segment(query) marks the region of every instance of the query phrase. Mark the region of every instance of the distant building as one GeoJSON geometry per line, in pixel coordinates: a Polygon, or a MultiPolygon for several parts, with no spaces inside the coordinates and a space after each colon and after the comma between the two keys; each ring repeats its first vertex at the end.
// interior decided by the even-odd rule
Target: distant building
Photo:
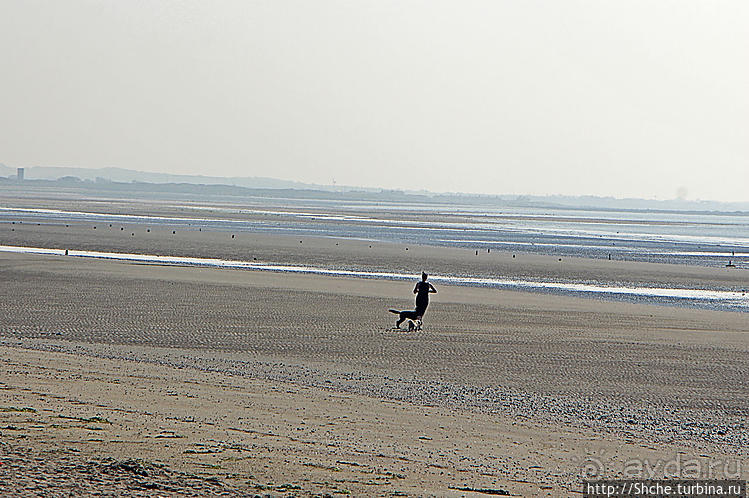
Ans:
{"type": "Polygon", "coordinates": [[[19,167],[18,169],[17,167],[17,181],[21,182],[22,181],[24,180],[24,168],[19,167]]]}

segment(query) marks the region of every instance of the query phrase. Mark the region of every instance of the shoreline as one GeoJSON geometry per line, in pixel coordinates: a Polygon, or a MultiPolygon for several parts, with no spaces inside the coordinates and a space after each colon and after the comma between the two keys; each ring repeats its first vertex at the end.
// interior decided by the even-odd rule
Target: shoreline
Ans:
{"type": "MultiPolygon", "coordinates": [[[[173,229],[162,226],[147,229],[141,224],[108,223],[93,230],[94,225],[78,222],[65,224],[24,224],[8,225],[3,233],[3,243],[7,245],[46,248],[67,248],[80,251],[121,253],[240,261],[269,265],[310,267],[335,271],[346,270],[403,275],[424,269],[431,274],[458,277],[487,279],[484,284],[516,287],[531,286],[544,291],[574,292],[595,290],[605,293],[616,293],[615,298],[632,293],[630,289],[693,289],[709,291],[739,292],[736,296],[743,303],[741,292],[747,289],[746,271],[741,268],[719,268],[685,265],[567,257],[561,258],[528,253],[513,253],[505,251],[482,252],[463,248],[413,245],[334,238],[235,232],[228,230],[173,229]]],[[[696,304],[676,299],[661,291],[662,296],[648,298],[654,301],[665,299],[668,305],[696,304]]],[[[744,305],[732,305],[728,308],[742,310],[744,305]]]]}
{"type": "MultiPolygon", "coordinates": [[[[627,286],[600,285],[595,282],[581,283],[575,282],[515,280],[503,278],[485,278],[473,276],[432,275],[432,280],[441,284],[475,287],[494,288],[530,292],[546,292],[559,295],[572,295],[588,298],[601,298],[613,301],[640,301],[651,299],[649,304],[687,307],[725,311],[749,312],[749,297],[746,289],[733,290],[721,289],[670,288],[643,286],[639,287],[627,286]]],[[[181,257],[146,254],[133,254],[123,253],[0,245],[0,252],[113,260],[143,264],[224,268],[237,270],[266,271],[281,273],[298,273],[353,278],[410,281],[414,277],[410,274],[359,270],[347,268],[324,268],[294,265],[283,265],[211,258],[181,257]]]]}
{"type": "MultiPolygon", "coordinates": [[[[631,220],[614,220],[587,218],[581,220],[540,215],[519,218],[502,214],[480,216],[476,213],[437,213],[429,211],[409,210],[402,211],[391,207],[374,212],[348,207],[302,205],[291,208],[274,199],[270,206],[252,203],[244,206],[228,204],[197,206],[153,202],[142,205],[124,200],[112,205],[79,200],[65,206],[46,200],[42,203],[49,207],[64,207],[68,209],[54,209],[35,207],[5,207],[0,210],[0,217],[13,223],[13,213],[26,219],[27,225],[42,221],[46,224],[93,224],[110,222],[134,227],[143,226],[158,230],[171,227],[179,231],[202,230],[218,232],[233,232],[241,236],[261,233],[271,236],[286,233],[299,237],[336,237],[347,234],[353,239],[372,241],[379,244],[405,244],[479,251],[492,249],[534,255],[601,260],[609,259],[715,268],[725,267],[729,259],[740,269],[746,269],[747,237],[731,237],[725,231],[728,225],[709,223],[702,227],[709,233],[700,235],[693,230],[702,223],[666,222],[667,226],[694,227],[682,233],[634,232],[630,229],[621,231],[598,231],[575,225],[632,225],[631,220]],[[713,233],[717,226],[724,232],[719,236],[713,233]],[[524,219],[531,225],[516,224],[524,219]],[[104,205],[108,208],[106,212],[99,212],[104,205]]],[[[644,220],[636,223],[659,227],[657,220],[644,220]]],[[[737,222],[735,230],[742,230],[746,223],[737,222]]]]}

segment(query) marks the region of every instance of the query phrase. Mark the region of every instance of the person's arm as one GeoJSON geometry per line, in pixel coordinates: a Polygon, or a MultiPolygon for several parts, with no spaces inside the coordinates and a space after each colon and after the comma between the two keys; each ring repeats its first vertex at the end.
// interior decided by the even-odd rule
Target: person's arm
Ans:
{"type": "Polygon", "coordinates": [[[416,294],[417,294],[419,286],[419,282],[417,282],[414,288],[413,293],[416,294]]]}
{"type": "Polygon", "coordinates": [[[429,293],[437,293],[437,291],[431,283],[429,285],[429,293]]]}

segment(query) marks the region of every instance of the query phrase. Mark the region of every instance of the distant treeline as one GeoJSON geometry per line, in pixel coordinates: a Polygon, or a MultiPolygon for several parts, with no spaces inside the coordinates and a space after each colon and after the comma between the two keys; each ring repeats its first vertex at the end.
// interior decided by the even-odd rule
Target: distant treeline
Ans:
{"type": "Polygon", "coordinates": [[[377,201],[438,202],[436,198],[448,196],[438,194],[432,195],[415,194],[397,190],[365,191],[350,190],[339,192],[309,189],[275,188],[251,188],[231,185],[178,183],[155,183],[134,181],[128,182],[116,182],[103,179],[85,180],[72,176],[66,176],[55,180],[26,179],[21,184],[14,178],[0,177],[0,183],[7,185],[15,185],[21,188],[71,188],[89,191],[131,194],[191,194],[209,197],[220,196],[285,198],[331,200],[352,200],[377,201]]]}

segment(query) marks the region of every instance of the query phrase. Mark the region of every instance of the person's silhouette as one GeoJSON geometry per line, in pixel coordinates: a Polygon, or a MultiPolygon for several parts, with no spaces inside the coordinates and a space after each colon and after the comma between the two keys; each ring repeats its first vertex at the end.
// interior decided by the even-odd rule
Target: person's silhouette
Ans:
{"type": "Polygon", "coordinates": [[[413,328],[414,322],[417,322],[417,330],[420,330],[420,323],[427,308],[429,303],[429,294],[438,292],[433,285],[427,281],[428,275],[422,272],[422,280],[417,283],[413,291],[416,296],[416,303],[415,310],[404,310],[388,309],[389,312],[400,315],[394,327],[399,328],[401,324],[406,320],[411,320],[409,331],[413,328]]]}
{"type": "Polygon", "coordinates": [[[429,303],[429,293],[437,293],[437,292],[433,285],[427,281],[428,275],[424,272],[422,272],[422,281],[417,282],[413,292],[416,296],[415,310],[418,317],[423,317],[429,303]]]}

